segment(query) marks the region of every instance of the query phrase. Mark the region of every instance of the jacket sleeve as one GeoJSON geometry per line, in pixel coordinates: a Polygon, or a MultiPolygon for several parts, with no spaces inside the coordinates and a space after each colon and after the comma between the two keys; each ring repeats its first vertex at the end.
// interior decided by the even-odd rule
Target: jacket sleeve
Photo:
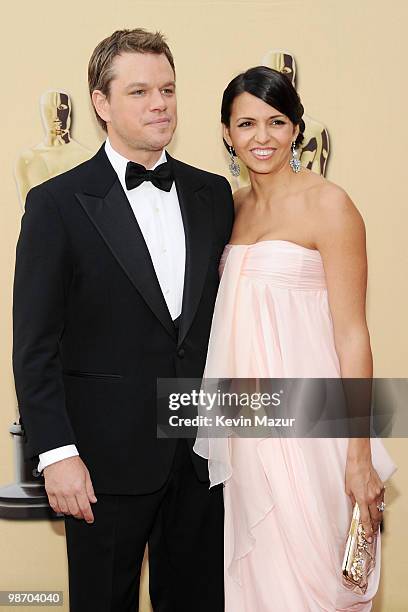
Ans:
{"type": "Polygon", "coordinates": [[[234,203],[233,199],[232,190],[230,184],[226,178],[222,177],[222,186],[224,198],[223,224],[224,230],[224,242],[226,243],[229,241],[232,231],[234,219],[234,203]]]}
{"type": "Polygon", "coordinates": [[[64,316],[69,288],[72,278],[72,262],[67,237],[59,211],[53,198],[43,185],[31,190],[28,195],[16,252],[13,307],[13,365],[16,390],[20,413],[25,435],[25,453],[28,458],[53,448],[75,443],[75,436],[66,410],[62,371],[59,353],[59,344],[64,331],[64,316]]]}

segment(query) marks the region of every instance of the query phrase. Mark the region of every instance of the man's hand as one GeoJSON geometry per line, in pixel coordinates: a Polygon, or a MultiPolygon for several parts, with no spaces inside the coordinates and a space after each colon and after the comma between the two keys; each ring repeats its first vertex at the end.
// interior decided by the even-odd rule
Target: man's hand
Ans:
{"type": "Polygon", "coordinates": [[[94,523],[94,518],[90,503],[95,503],[97,500],[95,496],[89,472],[85,465],[79,456],[73,456],[54,463],[44,468],[45,486],[50,505],[55,512],[74,516],[79,519],[84,519],[88,523],[94,523]]]}

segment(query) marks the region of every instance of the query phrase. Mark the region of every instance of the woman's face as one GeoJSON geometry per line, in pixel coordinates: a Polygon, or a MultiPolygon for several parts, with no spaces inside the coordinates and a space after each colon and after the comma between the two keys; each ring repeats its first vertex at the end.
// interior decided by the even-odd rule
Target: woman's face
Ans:
{"type": "Polygon", "coordinates": [[[245,92],[236,97],[232,105],[229,129],[224,125],[224,137],[228,144],[233,146],[238,156],[247,167],[255,173],[266,174],[277,171],[288,165],[288,161],[291,155],[291,145],[299,133],[299,127],[294,125],[288,118],[279,111],[255,96],[245,92]]]}

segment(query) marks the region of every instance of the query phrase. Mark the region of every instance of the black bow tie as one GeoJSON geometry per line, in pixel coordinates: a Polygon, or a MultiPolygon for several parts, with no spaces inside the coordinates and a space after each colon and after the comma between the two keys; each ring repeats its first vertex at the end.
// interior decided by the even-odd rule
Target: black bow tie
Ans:
{"type": "Polygon", "coordinates": [[[172,174],[171,167],[168,161],[158,166],[153,170],[147,170],[143,165],[130,161],[127,163],[125,179],[127,190],[133,189],[137,187],[145,181],[149,181],[156,187],[162,190],[169,192],[171,189],[174,179],[172,174]]]}

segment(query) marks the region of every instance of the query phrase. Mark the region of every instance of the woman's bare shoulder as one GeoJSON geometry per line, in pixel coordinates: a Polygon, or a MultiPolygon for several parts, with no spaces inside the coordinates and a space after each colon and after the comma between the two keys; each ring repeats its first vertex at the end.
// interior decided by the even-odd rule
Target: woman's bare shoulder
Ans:
{"type": "Polygon", "coordinates": [[[240,188],[233,193],[235,212],[237,212],[242,205],[246,200],[247,199],[251,189],[250,186],[245,186],[240,188]]]}
{"type": "Polygon", "coordinates": [[[316,174],[309,170],[309,174],[305,182],[305,193],[318,214],[324,213],[331,214],[342,214],[347,213],[360,215],[359,211],[345,189],[324,177],[316,174]]]}
{"type": "Polygon", "coordinates": [[[316,244],[323,245],[333,245],[335,241],[350,241],[356,244],[363,244],[365,240],[365,225],[362,216],[357,207],[348,194],[341,186],[322,177],[319,177],[323,180],[316,184],[315,188],[309,192],[309,210],[311,219],[315,228],[315,234],[316,244]]]}

